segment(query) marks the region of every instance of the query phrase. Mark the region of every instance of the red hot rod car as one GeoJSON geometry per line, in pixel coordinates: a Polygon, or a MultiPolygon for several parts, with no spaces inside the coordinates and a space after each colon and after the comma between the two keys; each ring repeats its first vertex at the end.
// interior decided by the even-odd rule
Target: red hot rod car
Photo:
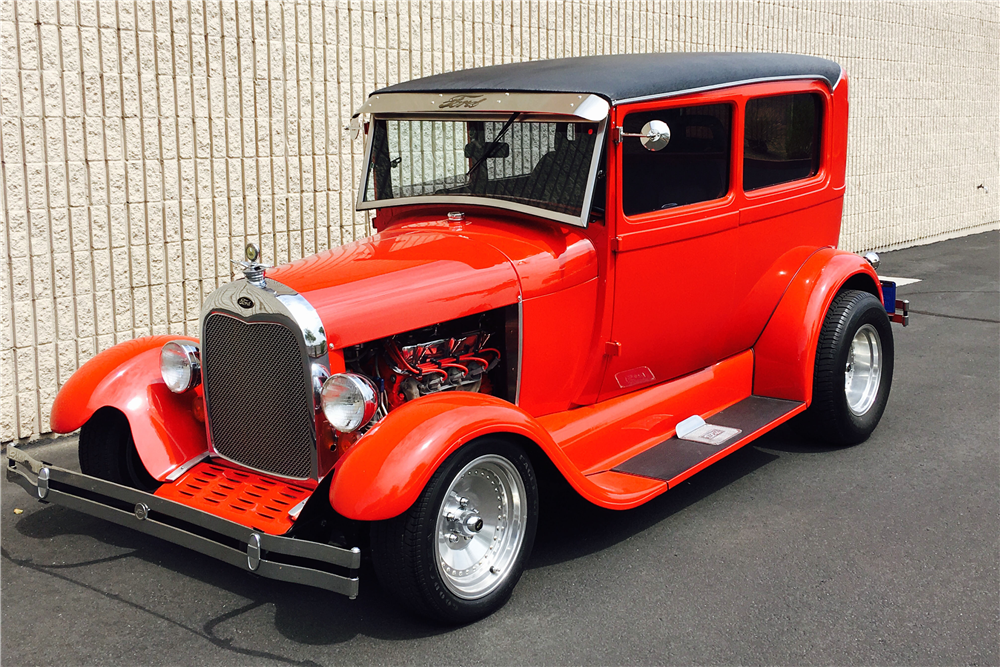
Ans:
{"type": "Polygon", "coordinates": [[[557,470],[582,497],[605,508],[635,508],[794,416],[819,437],[843,445],[863,442],[876,427],[888,399],[893,367],[892,320],[906,324],[906,306],[876,274],[877,259],[837,250],[845,181],[849,85],[839,65],[819,58],[777,54],[661,54],[580,58],[498,66],[433,76],[379,90],[368,98],[351,125],[365,134],[367,163],[356,207],[375,210],[375,235],[274,269],[261,263],[256,247],[248,245],[243,278],[222,286],[203,304],[199,339],[158,336],[124,343],[95,356],[64,385],[53,406],[51,424],[57,433],[78,430],[81,475],[40,462],[15,447],[8,448],[8,476],[41,498],[136,528],[266,576],[356,596],[363,548],[384,587],[416,610],[444,622],[466,622],[490,613],[506,602],[529,557],[539,515],[539,467],[557,470]]]}

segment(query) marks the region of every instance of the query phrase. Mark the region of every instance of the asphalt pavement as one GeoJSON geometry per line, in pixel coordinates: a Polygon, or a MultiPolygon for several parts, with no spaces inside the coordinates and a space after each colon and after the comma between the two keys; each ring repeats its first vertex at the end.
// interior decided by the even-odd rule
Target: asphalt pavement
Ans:
{"type": "MultiPolygon", "coordinates": [[[[506,608],[479,623],[456,629],[436,627],[411,617],[383,593],[368,565],[362,571],[361,595],[355,601],[301,586],[269,581],[177,546],[59,507],[37,503],[15,484],[2,482],[2,625],[3,665],[482,664],[999,664],[1000,652],[1000,233],[992,232],[883,254],[881,274],[921,279],[898,292],[911,301],[911,325],[895,326],[896,362],[891,397],[882,422],[870,440],[856,447],[835,450],[804,441],[787,426],[744,448],[639,509],[623,512],[605,511],[573,497],[546,511],[528,569],[506,608]]],[[[32,454],[54,464],[76,467],[75,438],[32,444],[32,454]]]]}

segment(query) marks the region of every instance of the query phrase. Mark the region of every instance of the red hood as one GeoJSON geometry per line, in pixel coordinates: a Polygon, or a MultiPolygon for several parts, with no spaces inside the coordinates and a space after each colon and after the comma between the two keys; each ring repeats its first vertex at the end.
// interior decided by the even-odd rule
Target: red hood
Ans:
{"type": "Polygon", "coordinates": [[[596,254],[590,241],[574,230],[543,229],[526,231],[523,227],[485,221],[450,224],[446,221],[428,221],[392,227],[384,232],[267,271],[267,276],[302,294],[317,310],[323,322],[329,343],[336,349],[456,318],[516,303],[521,295],[524,299],[570,287],[596,276],[596,254]]]}

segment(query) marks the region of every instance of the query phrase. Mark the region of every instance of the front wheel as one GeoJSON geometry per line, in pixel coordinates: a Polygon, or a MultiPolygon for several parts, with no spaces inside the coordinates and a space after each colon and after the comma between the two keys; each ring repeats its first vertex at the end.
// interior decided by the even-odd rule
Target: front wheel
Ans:
{"type": "Polygon", "coordinates": [[[494,437],[485,437],[459,449],[436,472],[415,504],[400,517],[371,524],[372,558],[382,587],[414,610],[437,621],[451,624],[468,623],[490,614],[505,605],[521,575],[533,544],[538,516],[538,493],[535,473],[526,452],[516,444],[494,437]]]}
{"type": "Polygon", "coordinates": [[[878,424],[884,411],[891,387],[894,359],[894,346],[890,322],[882,303],[871,293],[855,290],[846,290],[837,295],[827,313],[818,342],[815,361],[812,404],[803,417],[813,435],[837,445],[852,445],[865,441],[878,424]]]}

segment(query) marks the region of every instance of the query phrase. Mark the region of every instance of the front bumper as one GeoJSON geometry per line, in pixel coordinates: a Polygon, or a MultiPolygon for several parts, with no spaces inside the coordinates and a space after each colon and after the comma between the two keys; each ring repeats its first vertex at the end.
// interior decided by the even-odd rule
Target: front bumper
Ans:
{"type": "Polygon", "coordinates": [[[298,539],[267,534],[155,495],[50,465],[35,459],[10,444],[6,450],[7,478],[41,501],[54,503],[129,527],[186,547],[267,578],[313,586],[354,598],[358,592],[360,560],[360,548],[350,549],[298,539]]]}

